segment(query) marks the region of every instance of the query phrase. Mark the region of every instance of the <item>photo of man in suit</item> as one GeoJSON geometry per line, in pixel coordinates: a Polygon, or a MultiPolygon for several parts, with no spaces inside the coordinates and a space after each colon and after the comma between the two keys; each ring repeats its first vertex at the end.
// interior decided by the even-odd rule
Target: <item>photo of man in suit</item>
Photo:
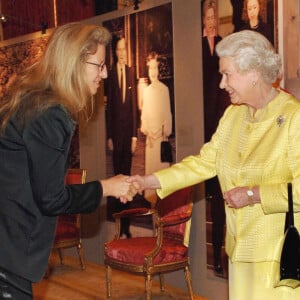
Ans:
{"type": "MultiPolygon", "coordinates": [[[[136,88],[135,76],[133,68],[127,65],[127,47],[125,37],[115,37],[112,42],[113,51],[116,57],[108,76],[107,89],[107,98],[106,121],[108,149],[112,151],[113,169],[114,174],[120,174],[131,175],[132,155],[135,152],[137,140],[138,116],[136,88]]],[[[129,228],[130,224],[128,219],[123,218],[121,224],[121,235],[125,235],[128,239],[131,236],[129,228]]],[[[116,199],[115,204],[115,212],[128,208],[129,203],[123,204],[116,199]]]]}

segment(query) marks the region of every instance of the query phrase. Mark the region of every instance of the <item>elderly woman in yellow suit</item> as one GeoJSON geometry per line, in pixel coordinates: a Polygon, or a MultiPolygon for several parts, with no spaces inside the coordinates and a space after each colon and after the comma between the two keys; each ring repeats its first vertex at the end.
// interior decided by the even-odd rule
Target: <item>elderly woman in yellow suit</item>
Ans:
{"type": "Polygon", "coordinates": [[[217,44],[216,50],[220,60],[220,72],[222,76],[220,87],[226,90],[230,96],[232,104],[226,110],[212,139],[202,147],[199,154],[190,156],[168,168],[143,177],[136,175],[130,179],[139,184],[141,189],[157,189],[159,196],[163,198],[174,191],[203,181],[218,175],[225,202],[227,227],[226,238],[226,250],[229,257],[229,299],[234,300],[257,300],[264,299],[281,300],[285,299],[292,300],[300,299],[300,288],[275,287],[274,270],[280,258],[278,249],[284,233],[285,213],[288,209],[287,194],[287,182],[292,182],[294,187],[295,225],[300,228],[300,101],[291,95],[279,89],[274,89],[273,84],[281,76],[281,61],[268,40],[262,35],[253,31],[246,30],[229,35],[217,44]]]}

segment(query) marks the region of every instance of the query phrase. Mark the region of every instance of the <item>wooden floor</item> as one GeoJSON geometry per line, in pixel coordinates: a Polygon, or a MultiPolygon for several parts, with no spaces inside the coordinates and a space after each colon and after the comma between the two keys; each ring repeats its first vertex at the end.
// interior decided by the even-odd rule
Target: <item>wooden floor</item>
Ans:
{"type": "MultiPolygon", "coordinates": [[[[60,265],[56,257],[53,257],[50,264],[51,268],[50,276],[46,279],[43,279],[40,283],[34,284],[33,288],[34,294],[34,300],[87,300],[106,299],[105,272],[104,266],[86,262],[86,268],[83,272],[80,268],[78,260],[71,258],[65,258],[64,265],[60,265]]],[[[114,270],[112,272],[112,295],[111,300],[124,300],[145,299],[144,286],[144,281],[143,277],[133,275],[114,270]]],[[[166,291],[161,294],[158,282],[154,280],[152,290],[152,300],[167,300],[172,299],[185,300],[189,299],[188,293],[166,285],[166,291]]],[[[209,300],[195,295],[194,300],[209,300]]]]}

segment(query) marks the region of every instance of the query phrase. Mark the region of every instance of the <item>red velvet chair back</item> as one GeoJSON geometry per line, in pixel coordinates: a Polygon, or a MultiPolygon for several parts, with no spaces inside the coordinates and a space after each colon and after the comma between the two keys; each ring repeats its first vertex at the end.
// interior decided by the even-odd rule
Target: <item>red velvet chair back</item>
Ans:
{"type": "MultiPolygon", "coordinates": [[[[82,184],[85,183],[86,177],[86,170],[80,169],[68,169],[65,180],[66,185],[78,184],[82,184]]],[[[68,222],[77,222],[79,215],[75,214],[71,214],[73,215],[60,215],[58,218],[58,222],[57,227],[63,226],[61,222],[67,221],[68,222]]],[[[56,239],[58,238],[56,235],[56,239]]]]}
{"type": "MultiPolygon", "coordinates": [[[[192,209],[191,188],[186,188],[177,191],[170,195],[164,199],[158,199],[155,207],[161,217],[166,218],[166,217],[170,219],[173,215],[176,219],[179,215],[187,214],[191,215],[192,209]]],[[[185,235],[186,222],[178,224],[172,226],[168,226],[164,227],[163,231],[163,235],[170,238],[175,238],[179,240],[183,240],[185,235]]]]}
{"type": "Polygon", "coordinates": [[[68,169],[67,174],[65,180],[65,181],[67,185],[74,184],[81,184],[85,183],[86,177],[86,170],[80,169],[68,169]]]}

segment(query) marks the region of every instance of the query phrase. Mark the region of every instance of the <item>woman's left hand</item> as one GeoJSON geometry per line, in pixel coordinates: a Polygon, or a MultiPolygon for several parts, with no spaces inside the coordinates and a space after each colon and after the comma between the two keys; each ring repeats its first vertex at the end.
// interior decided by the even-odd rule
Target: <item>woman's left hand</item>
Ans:
{"type": "Polygon", "coordinates": [[[223,197],[226,203],[229,207],[237,208],[241,208],[247,206],[251,206],[255,204],[256,203],[260,203],[259,188],[258,186],[252,188],[246,187],[236,187],[223,193],[223,197]],[[253,196],[248,194],[252,194],[251,191],[253,192],[253,196]]]}

